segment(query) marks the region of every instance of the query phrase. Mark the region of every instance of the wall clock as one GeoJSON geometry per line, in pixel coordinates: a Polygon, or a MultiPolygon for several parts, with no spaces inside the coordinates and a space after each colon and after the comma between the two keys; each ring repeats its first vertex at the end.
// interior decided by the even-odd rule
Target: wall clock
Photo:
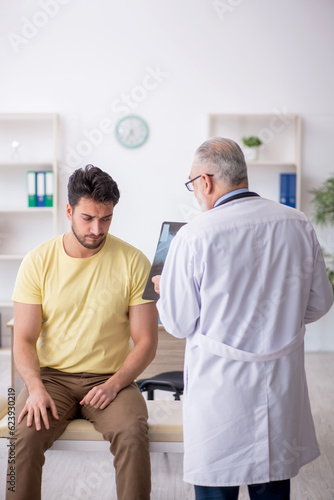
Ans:
{"type": "Polygon", "coordinates": [[[142,146],[148,138],[148,125],[143,119],[138,116],[132,115],[128,115],[119,120],[116,126],[115,131],[116,137],[120,144],[128,148],[136,148],[142,146]]]}

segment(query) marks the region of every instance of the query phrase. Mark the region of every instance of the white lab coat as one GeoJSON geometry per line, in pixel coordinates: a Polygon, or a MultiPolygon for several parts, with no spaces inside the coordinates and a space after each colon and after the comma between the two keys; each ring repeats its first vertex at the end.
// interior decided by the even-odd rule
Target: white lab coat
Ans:
{"type": "Polygon", "coordinates": [[[259,483],[290,478],[297,474],[301,466],[315,459],[319,453],[310,407],[304,367],[304,351],[303,340],[306,323],[317,320],[329,310],[333,301],[332,289],[327,277],[324,261],[314,230],[303,213],[262,198],[256,197],[235,200],[206,212],[180,230],[171,244],[160,282],[161,297],[157,304],[161,320],[167,331],[177,337],[186,337],[184,408],[184,481],[205,486],[224,486],[259,483]]]}

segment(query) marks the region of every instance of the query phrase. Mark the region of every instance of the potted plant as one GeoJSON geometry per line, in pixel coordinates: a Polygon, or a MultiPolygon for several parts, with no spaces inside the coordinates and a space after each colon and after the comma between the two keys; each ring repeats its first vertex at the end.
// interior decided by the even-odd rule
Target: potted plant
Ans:
{"type": "MultiPolygon", "coordinates": [[[[321,184],[319,188],[313,189],[309,192],[314,196],[311,202],[314,208],[314,213],[313,213],[315,222],[322,228],[329,229],[334,226],[334,174],[321,184]]],[[[329,279],[334,289],[334,254],[330,251],[323,249],[329,279]]]]}
{"type": "Polygon", "coordinates": [[[248,160],[256,160],[258,155],[258,149],[262,144],[262,142],[258,137],[254,136],[247,136],[249,137],[244,137],[243,136],[242,141],[245,147],[244,150],[245,158],[248,160]]]}

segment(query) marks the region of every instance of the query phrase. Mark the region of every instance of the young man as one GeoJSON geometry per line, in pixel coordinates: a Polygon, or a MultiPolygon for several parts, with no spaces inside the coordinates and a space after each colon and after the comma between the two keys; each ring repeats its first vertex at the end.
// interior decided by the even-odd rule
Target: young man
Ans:
{"type": "MultiPolygon", "coordinates": [[[[184,409],[184,480],[195,485],[196,500],[209,499],[234,500],[238,498],[239,485],[247,483],[251,500],[289,500],[290,478],[296,475],[301,467],[316,458],[319,454],[309,401],[304,366],[304,345],[305,323],[316,321],[329,310],[333,302],[332,288],[328,280],[324,260],[314,230],[304,214],[296,210],[262,198],[248,190],[247,169],[243,153],[237,144],[230,140],[217,137],[207,141],[198,148],[187,185],[194,193],[205,213],[181,229],[172,242],[161,278],[160,289],[161,297],[157,304],[161,320],[167,331],[178,337],[186,337],[184,409]]],[[[159,278],[155,277],[156,290],[159,291],[159,278]]]]}
{"type": "Polygon", "coordinates": [[[154,302],[143,301],[142,295],[151,265],[140,251],[108,233],[115,207],[119,200],[119,191],[116,183],[107,173],[89,164],[85,169],[76,170],[69,179],[68,192],[67,217],[71,223],[71,231],[46,242],[27,254],[20,267],[13,295],[15,331],[14,353],[16,365],[25,383],[25,387],[19,396],[16,410],[18,417],[16,448],[16,479],[15,492],[7,491],[7,500],[37,500],[41,498],[41,477],[45,451],[63,432],[69,422],[79,415],[91,421],[110,443],[110,449],[115,458],[117,492],[120,500],[139,499],[148,500],[150,496],[150,463],[146,404],[134,380],[154,358],[157,342],[157,315],[154,302]],[[130,336],[135,346],[130,350],[130,336]]]}

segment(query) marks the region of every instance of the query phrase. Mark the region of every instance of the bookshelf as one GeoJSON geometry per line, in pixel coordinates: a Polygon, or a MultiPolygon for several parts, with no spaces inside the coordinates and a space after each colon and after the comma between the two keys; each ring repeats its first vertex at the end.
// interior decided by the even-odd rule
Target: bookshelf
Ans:
{"type": "Polygon", "coordinates": [[[10,346],[10,335],[6,325],[13,315],[11,296],[19,266],[24,256],[28,251],[57,233],[57,160],[58,138],[58,115],[41,113],[0,114],[0,276],[0,310],[2,325],[3,346],[10,346]],[[53,207],[28,207],[27,178],[27,171],[53,171],[53,207]]]}
{"type": "Polygon", "coordinates": [[[300,210],[301,192],[301,121],[299,115],[282,113],[278,111],[271,114],[210,114],[208,118],[208,137],[219,136],[233,139],[243,150],[242,136],[257,136],[264,142],[259,148],[257,160],[247,160],[247,153],[245,155],[248,168],[249,184],[251,190],[258,192],[261,196],[278,201],[280,197],[280,173],[296,173],[296,208],[300,210]]]}

